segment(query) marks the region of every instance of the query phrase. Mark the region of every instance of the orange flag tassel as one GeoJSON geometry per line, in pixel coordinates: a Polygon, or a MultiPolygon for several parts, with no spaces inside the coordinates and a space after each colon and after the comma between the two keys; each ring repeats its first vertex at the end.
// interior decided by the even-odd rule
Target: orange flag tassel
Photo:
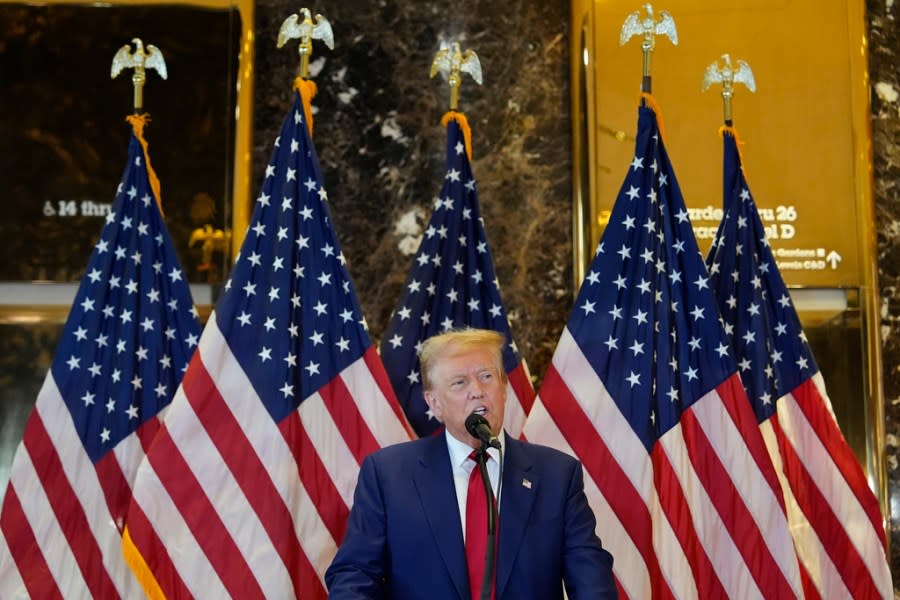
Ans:
{"type": "Polygon", "coordinates": [[[641,97],[654,112],[656,114],[659,131],[665,145],[668,146],[667,138],[662,115],[661,110],[650,93],[642,92],[641,97]]]}
{"type": "Polygon", "coordinates": [[[449,111],[444,114],[441,120],[441,125],[445,127],[447,126],[450,120],[455,120],[459,125],[463,133],[465,142],[467,156],[470,162],[472,159],[471,136],[471,131],[466,117],[463,113],[455,111],[449,111]]]}
{"type": "Polygon", "coordinates": [[[744,142],[741,139],[736,129],[732,126],[722,125],[718,131],[720,136],[726,134],[726,133],[730,135],[734,138],[740,161],[741,169],[746,178],[747,174],[742,155],[741,148],[744,142]]]}
{"type": "Polygon", "coordinates": [[[161,204],[161,194],[160,183],[152,167],[148,151],[148,144],[143,135],[143,130],[146,124],[150,123],[150,116],[146,113],[139,115],[128,115],[125,120],[131,124],[135,135],[142,146],[150,185],[158,205],[161,214],[164,214],[161,204]]]}
{"type": "Polygon", "coordinates": [[[313,134],[313,119],[311,107],[311,102],[317,93],[317,85],[311,80],[304,79],[301,77],[295,78],[294,86],[300,94],[309,133],[311,139],[313,134]]]}

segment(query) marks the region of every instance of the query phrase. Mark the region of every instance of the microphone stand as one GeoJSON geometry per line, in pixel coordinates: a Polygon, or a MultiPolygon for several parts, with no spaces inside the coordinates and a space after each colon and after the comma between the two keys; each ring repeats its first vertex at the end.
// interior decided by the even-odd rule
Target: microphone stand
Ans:
{"type": "Polygon", "coordinates": [[[483,441],[476,453],[475,459],[480,472],[488,503],[487,520],[487,535],[485,555],[485,568],[481,587],[480,600],[490,600],[494,577],[496,549],[497,509],[496,503],[486,464],[488,446],[483,441]]]}

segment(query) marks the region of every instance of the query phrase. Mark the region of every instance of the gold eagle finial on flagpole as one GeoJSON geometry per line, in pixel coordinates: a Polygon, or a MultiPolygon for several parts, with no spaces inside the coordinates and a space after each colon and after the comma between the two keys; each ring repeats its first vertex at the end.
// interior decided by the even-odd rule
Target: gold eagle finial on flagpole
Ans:
{"type": "Polygon", "coordinates": [[[316,14],[314,24],[311,12],[308,8],[302,7],[299,12],[291,15],[284,20],[280,27],[277,39],[277,47],[281,49],[288,40],[298,38],[300,40],[298,51],[300,56],[299,75],[302,79],[309,79],[309,63],[312,52],[312,39],[321,39],[329,49],[334,49],[333,33],[330,23],[322,14],[316,14]],[[302,21],[298,18],[303,15],[302,21]]]}
{"type": "Polygon", "coordinates": [[[146,69],[155,69],[163,79],[167,79],[167,68],[161,51],[152,44],[148,44],[145,51],[141,38],[133,38],[132,42],[136,48],[133,53],[129,44],[124,44],[116,53],[111,64],[111,78],[115,78],[124,68],[134,68],[132,79],[134,87],[134,111],[137,116],[143,111],[143,87],[146,81],[146,69]]]}
{"type": "Polygon", "coordinates": [[[452,44],[442,41],[439,49],[434,56],[430,71],[430,79],[440,72],[448,82],[450,87],[450,110],[457,111],[459,91],[462,81],[461,73],[469,73],[479,86],[483,82],[481,65],[477,55],[473,50],[469,49],[462,53],[459,42],[453,42],[452,44]]]}
{"type": "Polygon", "coordinates": [[[756,92],[756,84],[752,71],[747,63],[741,59],[736,60],[737,68],[733,67],[729,54],[720,55],[725,66],[719,67],[718,61],[715,61],[708,66],[705,72],[702,85],[702,91],[706,91],[713,83],[723,83],[723,88],[721,94],[723,99],[724,109],[724,120],[727,126],[732,124],[732,107],[731,102],[734,92],[734,84],[742,83],[752,92],[756,92]]]}
{"type": "Polygon", "coordinates": [[[625,44],[633,35],[642,35],[643,67],[643,74],[641,92],[651,94],[651,84],[650,61],[651,54],[655,48],[655,38],[658,34],[668,36],[674,45],[678,45],[678,37],[674,20],[667,11],[659,11],[660,17],[658,21],[654,19],[653,7],[649,2],[643,5],[647,17],[641,18],[640,11],[636,11],[628,15],[622,26],[620,34],[620,46],[625,44]]]}

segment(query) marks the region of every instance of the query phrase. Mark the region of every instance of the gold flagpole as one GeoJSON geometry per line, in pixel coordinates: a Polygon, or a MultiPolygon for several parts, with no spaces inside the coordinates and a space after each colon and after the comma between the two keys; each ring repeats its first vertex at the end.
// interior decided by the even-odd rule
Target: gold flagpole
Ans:
{"type": "Polygon", "coordinates": [[[702,92],[706,90],[715,83],[721,83],[723,87],[721,94],[723,99],[724,122],[726,126],[731,127],[733,122],[732,111],[732,100],[734,93],[734,84],[742,82],[753,94],[756,90],[755,80],[751,69],[745,61],[738,59],[736,69],[732,64],[729,54],[722,54],[723,67],[719,67],[718,61],[714,61],[707,67],[702,84],[702,92]]]}
{"type": "Polygon", "coordinates": [[[450,110],[455,112],[458,108],[459,91],[462,81],[462,73],[468,73],[477,84],[481,85],[483,81],[481,65],[477,54],[469,48],[463,53],[458,42],[449,43],[442,41],[439,49],[434,56],[430,71],[430,78],[432,78],[439,72],[444,76],[450,87],[450,110]]]}
{"type": "Polygon", "coordinates": [[[132,42],[136,48],[133,53],[129,44],[123,45],[114,56],[111,67],[111,78],[115,79],[123,69],[130,68],[134,69],[132,80],[134,87],[134,115],[140,115],[143,111],[143,88],[146,81],[146,69],[155,69],[163,79],[167,79],[167,68],[161,51],[152,44],[148,44],[145,51],[141,38],[133,38],[132,42]]]}
{"type": "Polygon", "coordinates": [[[305,80],[309,78],[309,63],[312,52],[312,39],[321,39],[330,50],[334,48],[333,33],[330,23],[322,14],[316,14],[314,24],[311,12],[308,8],[303,7],[296,13],[291,15],[284,20],[279,30],[277,41],[277,47],[282,48],[288,40],[298,38],[300,42],[298,48],[300,59],[297,76],[305,80]]]}
{"type": "Polygon", "coordinates": [[[628,16],[622,26],[620,34],[620,46],[625,44],[634,35],[642,35],[643,69],[641,92],[645,94],[652,94],[651,75],[651,55],[655,48],[655,36],[660,35],[668,36],[674,45],[678,44],[677,32],[674,20],[668,12],[660,11],[660,18],[657,22],[654,18],[653,6],[649,2],[643,5],[647,17],[641,18],[640,11],[635,11],[628,16]]]}
{"type": "Polygon", "coordinates": [[[150,186],[155,196],[160,213],[164,214],[161,201],[161,185],[151,164],[148,149],[148,144],[143,135],[143,129],[149,121],[149,114],[145,113],[143,107],[143,90],[146,80],[146,69],[156,70],[163,79],[167,79],[167,67],[161,51],[152,44],[148,44],[145,51],[141,38],[133,38],[132,42],[136,46],[133,53],[129,44],[123,45],[116,53],[112,61],[110,74],[112,79],[116,78],[124,69],[133,68],[132,82],[134,87],[134,113],[125,119],[132,125],[134,134],[142,146],[147,173],[150,186]]]}

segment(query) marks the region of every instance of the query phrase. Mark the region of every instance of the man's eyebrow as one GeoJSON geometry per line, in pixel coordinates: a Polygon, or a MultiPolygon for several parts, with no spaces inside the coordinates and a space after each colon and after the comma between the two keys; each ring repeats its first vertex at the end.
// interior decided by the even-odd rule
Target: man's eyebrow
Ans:
{"type": "Polygon", "coordinates": [[[495,370],[498,368],[493,365],[486,365],[482,366],[479,366],[468,369],[458,370],[447,373],[447,377],[450,378],[467,375],[470,373],[480,373],[486,371],[495,370]]]}

